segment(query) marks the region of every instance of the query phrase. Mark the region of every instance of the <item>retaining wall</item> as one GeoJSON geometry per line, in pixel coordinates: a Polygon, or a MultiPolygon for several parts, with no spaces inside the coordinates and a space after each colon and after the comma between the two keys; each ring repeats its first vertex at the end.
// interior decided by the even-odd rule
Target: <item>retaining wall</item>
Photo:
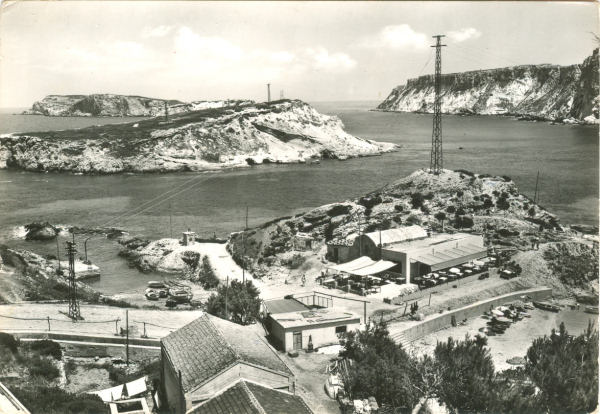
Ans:
{"type": "MultiPolygon", "coordinates": [[[[80,335],[50,332],[10,332],[10,334],[20,339],[29,339],[34,340],[49,339],[60,343],[66,355],[76,357],[99,357],[126,358],[126,338],[118,336],[113,337],[80,335]]],[[[160,356],[160,340],[155,339],[135,338],[130,338],[129,343],[129,356],[130,360],[139,361],[160,356]]]]}
{"type": "Polygon", "coordinates": [[[499,274],[497,273],[496,269],[492,270],[491,269],[476,274],[452,281],[443,284],[417,291],[408,295],[394,297],[391,302],[396,305],[400,305],[406,302],[420,300],[424,298],[428,298],[430,294],[453,289],[452,286],[456,285],[460,287],[465,284],[477,281],[480,275],[487,272],[490,278],[499,278],[499,274]]]}
{"type": "Polygon", "coordinates": [[[477,302],[473,304],[437,315],[432,316],[428,319],[415,325],[406,328],[395,332],[392,336],[397,336],[402,335],[407,341],[411,342],[424,336],[442,329],[451,325],[453,315],[456,321],[461,321],[468,318],[482,315],[484,311],[489,311],[491,307],[496,307],[515,300],[521,299],[522,296],[527,296],[533,300],[540,300],[548,298],[552,295],[552,288],[542,287],[514,292],[477,302]]]}

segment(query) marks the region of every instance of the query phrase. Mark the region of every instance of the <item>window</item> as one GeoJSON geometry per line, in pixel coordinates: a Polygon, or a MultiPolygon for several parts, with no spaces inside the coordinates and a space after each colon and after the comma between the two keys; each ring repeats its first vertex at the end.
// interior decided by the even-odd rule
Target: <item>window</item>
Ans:
{"type": "Polygon", "coordinates": [[[335,332],[338,336],[346,333],[347,331],[347,326],[345,325],[343,326],[339,326],[335,327],[335,332]]]}

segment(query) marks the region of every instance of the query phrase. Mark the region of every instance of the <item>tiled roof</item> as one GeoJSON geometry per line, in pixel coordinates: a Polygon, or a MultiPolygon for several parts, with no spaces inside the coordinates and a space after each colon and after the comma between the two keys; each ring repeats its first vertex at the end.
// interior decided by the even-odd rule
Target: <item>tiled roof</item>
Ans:
{"type": "Polygon", "coordinates": [[[264,302],[266,308],[268,313],[273,314],[284,313],[288,312],[308,310],[309,308],[301,302],[295,299],[276,299],[270,300],[264,302]]]}
{"type": "Polygon", "coordinates": [[[311,410],[304,402],[301,397],[290,394],[286,392],[270,389],[254,383],[241,380],[237,382],[222,393],[208,400],[190,411],[188,414],[298,414],[312,414],[311,410]]]}
{"type": "Polygon", "coordinates": [[[205,314],[176,331],[170,334],[161,340],[164,350],[176,371],[181,371],[183,389],[188,391],[230,367],[239,361],[243,361],[277,371],[290,376],[294,375],[278,356],[260,336],[249,327],[244,327],[228,321],[209,315],[205,314]]]}

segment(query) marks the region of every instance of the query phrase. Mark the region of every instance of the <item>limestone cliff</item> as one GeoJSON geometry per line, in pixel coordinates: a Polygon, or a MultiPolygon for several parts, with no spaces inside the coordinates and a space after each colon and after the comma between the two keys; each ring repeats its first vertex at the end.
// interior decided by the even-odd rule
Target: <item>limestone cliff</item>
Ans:
{"type": "MultiPolygon", "coordinates": [[[[531,119],[540,119],[573,123],[598,123],[599,84],[598,77],[598,48],[583,63],[568,66],[548,65],[526,65],[495,69],[446,74],[442,75],[442,109],[443,113],[458,114],[513,115],[531,119]]],[[[414,79],[409,79],[406,84],[396,87],[376,109],[386,111],[415,112],[432,112],[434,99],[434,78],[432,74],[414,79]]]]}
{"type": "Polygon", "coordinates": [[[0,168],[15,168],[33,171],[69,171],[81,173],[154,172],[190,170],[208,170],[272,162],[277,163],[305,162],[312,159],[325,158],[345,159],[352,157],[375,155],[396,149],[394,144],[377,142],[352,136],[344,131],[342,122],[337,117],[322,115],[306,103],[296,100],[282,100],[261,104],[236,103],[230,106],[186,112],[171,116],[168,122],[160,117],[131,123],[97,126],[74,130],[13,134],[0,137],[0,168]]]}
{"type": "Polygon", "coordinates": [[[167,103],[169,114],[175,114],[195,110],[224,107],[242,103],[251,104],[251,101],[233,101],[229,100],[215,101],[196,101],[188,103],[175,100],[166,100],[136,96],[132,96],[112,94],[93,94],[91,95],[49,95],[40,101],[35,102],[30,110],[26,110],[23,114],[53,116],[72,116],[125,117],[129,116],[142,117],[161,116],[165,114],[165,103],[167,103]]]}

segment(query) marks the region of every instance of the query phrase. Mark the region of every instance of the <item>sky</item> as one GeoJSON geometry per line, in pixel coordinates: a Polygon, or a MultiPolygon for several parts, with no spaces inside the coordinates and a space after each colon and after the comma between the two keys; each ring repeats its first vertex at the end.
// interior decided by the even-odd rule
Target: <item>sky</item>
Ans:
{"type": "Polygon", "coordinates": [[[530,64],[548,63],[566,65],[582,62],[598,44],[593,35],[598,33],[598,7],[595,3],[525,2],[300,2],[100,1],[90,2],[68,1],[4,1],[0,16],[0,108],[28,107],[48,94],[118,93],[181,100],[243,99],[266,100],[266,84],[271,83],[272,97],[298,98],[310,102],[320,101],[383,100],[394,87],[420,75],[434,73],[433,34],[445,34],[442,62],[443,73],[530,64]]]}

